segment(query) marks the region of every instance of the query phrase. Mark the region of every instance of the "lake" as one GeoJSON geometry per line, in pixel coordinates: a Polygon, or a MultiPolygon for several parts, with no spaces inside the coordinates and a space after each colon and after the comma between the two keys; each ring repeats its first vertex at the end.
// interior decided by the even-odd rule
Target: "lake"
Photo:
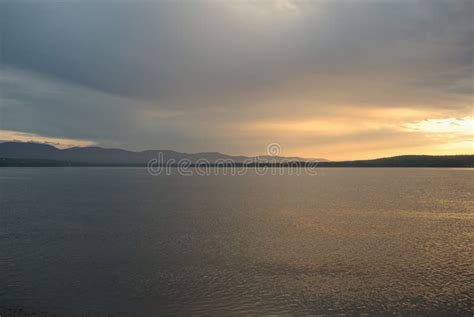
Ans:
{"type": "Polygon", "coordinates": [[[1,168],[0,174],[0,315],[27,315],[33,313],[88,316],[115,315],[121,316],[265,314],[331,314],[474,315],[474,169],[383,169],[319,168],[316,175],[258,175],[253,169],[244,175],[183,176],[178,174],[150,176],[144,168],[68,167],[62,168],[1,168]]]}

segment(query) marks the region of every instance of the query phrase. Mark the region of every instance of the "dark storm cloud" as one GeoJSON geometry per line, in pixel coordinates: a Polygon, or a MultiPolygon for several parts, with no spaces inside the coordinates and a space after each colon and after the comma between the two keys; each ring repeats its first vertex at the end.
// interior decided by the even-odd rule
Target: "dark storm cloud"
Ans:
{"type": "MultiPolygon", "coordinates": [[[[258,64],[272,58],[261,48],[253,48],[256,38],[246,38],[253,32],[240,25],[239,21],[215,5],[193,2],[186,3],[129,1],[125,2],[20,2],[8,2],[3,5],[3,64],[55,76],[61,79],[91,88],[131,97],[167,99],[184,95],[203,94],[234,89],[238,85],[251,87],[255,82],[246,83],[247,79],[264,80],[258,72],[247,73],[240,67],[249,64],[258,64]],[[224,82],[231,86],[225,88],[224,82]]],[[[271,70],[269,65],[262,64],[266,77],[271,70]]]]}
{"type": "Polygon", "coordinates": [[[170,99],[184,95],[204,98],[210,94],[238,93],[270,86],[279,81],[328,72],[391,72],[399,67],[417,67],[420,77],[433,77],[429,72],[432,67],[444,72],[447,67],[472,66],[472,1],[343,1],[295,3],[297,12],[278,12],[283,16],[252,17],[249,11],[236,16],[229,5],[207,2],[171,2],[119,1],[77,2],[38,1],[34,2],[8,1],[2,5],[3,64],[47,74],[88,87],[131,97],[170,99]],[[292,18],[285,15],[299,14],[300,18],[292,18]]]}
{"type": "Polygon", "coordinates": [[[172,25],[174,19],[161,10],[156,11],[157,30],[147,27],[150,11],[146,8],[150,4],[129,2],[120,3],[110,2],[97,3],[87,2],[39,2],[10,2],[3,5],[3,62],[7,65],[55,76],[61,79],[89,87],[118,94],[138,95],[148,91],[159,93],[171,87],[172,78],[167,81],[163,80],[167,74],[171,74],[171,67],[177,63],[179,52],[172,53],[176,48],[170,43],[166,43],[166,25],[172,25]],[[153,61],[148,54],[153,52],[153,61]]]}

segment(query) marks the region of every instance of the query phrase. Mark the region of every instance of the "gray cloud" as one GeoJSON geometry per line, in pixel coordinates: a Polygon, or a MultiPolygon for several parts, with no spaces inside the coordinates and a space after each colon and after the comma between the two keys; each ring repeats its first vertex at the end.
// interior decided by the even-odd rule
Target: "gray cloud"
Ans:
{"type": "MultiPolygon", "coordinates": [[[[93,139],[101,143],[139,148],[160,146],[188,150],[234,148],[223,139],[216,137],[216,133],[226,134],[226,124],[254,120],[327,115],[342,105],[358,108],[385,107],[414,107],[465,112],[472,106],[473,80],[473,2],[469,0],[402,0],[304,1],[246,2],[195,1],[183,2],[147,1],[5,1],[0,4],[3,79],[0,85],[3,100],[0,127],[49,135],[93,139]],[[38,85],[48,86],[33,90],[38,85]]],[[[226,136],[236,144],[239,136],[226,136]]]]}
{"type": "Polygon", "coordinates": [[[279,81],[329,72],[365,74],[368,69],[381,75],[401,69],[417,73],[420,81],[452,67],[472,66],[473,49],[472,44],[472,1],[351,1],[297,2],[297,13],[277,12],[263,16],[251,16],[252,5],[241,12],[229,5],[209,2],[156,2],[134,1],[64,2],[48,1],[26,2],[21,0],[3,3],[3,64],[37,71],[92,88],[132,97],[170,99],[184,96],[203,97],[213,94],[239,93],[270,86],[279,81]]]}

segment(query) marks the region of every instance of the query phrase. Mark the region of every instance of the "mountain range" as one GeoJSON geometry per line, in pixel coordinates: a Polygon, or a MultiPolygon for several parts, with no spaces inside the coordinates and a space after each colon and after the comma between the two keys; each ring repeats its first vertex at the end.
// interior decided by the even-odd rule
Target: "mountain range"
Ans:
{"type": "MultiPolygon", "coordinates": [[[[183,153],[170,150],[149,150],[137,152],[120,149],[113,149],[98,147],[75,147],[63,149],[59,149],[51,145],[47,144],[27,142],[5,142],[0,144],[0,158],[7,159],[28,159],[58,161],[69,162],[75,164],[121,165],[144,165],[152,159],[157,159],[161,156],[164,162],[177,162],[184,159],[188,160],[193,164],[201,160],[213,164],[224,161],[231,161],[237,163],[243,163],[246,161],[256,161],[256,157],[240,156],[233,156],[215,152],[187,153],[183,153]]],[[[285,161],[297,162],[304,161],[328,161],[324,159],[312,159],[296,157],[266,156],[258,156],[259,160],[264,160],[279,163],[285,161]]]]}
{"type": "Polygon", "coordinates": [[[311,159],[296,157],[266,156],[252,157],[227,155],[216,152],[184,153],[168,150],[151,150],[136,152],[119,149],[110,149],[98,147],[75,147],[64,149],[60,149],[48,144],[13,142],[2,142],[0,146],[0,166],[145,166],[152,159],[162,158],[162,162],[174,165],[185,158],[192,165],[206,164],[211,165],[232,163],[238,166],[272,165],[282,167],[290,166],[295,167],[309,166],[316,167],[474,167],[474,155],[448,155],[444,156],[422,155],[406,155],[368,160],[340,161],[330,161],[323,159],[311,159]]]}

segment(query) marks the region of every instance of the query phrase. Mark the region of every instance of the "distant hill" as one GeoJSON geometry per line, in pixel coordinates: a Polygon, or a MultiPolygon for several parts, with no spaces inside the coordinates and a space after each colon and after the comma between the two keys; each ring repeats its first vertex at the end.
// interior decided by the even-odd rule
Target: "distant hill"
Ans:
{"type": "Polygon", "coordinates": [[[456,155],[442,156],[420,155],[402,155],[404,156],[399,156],[367,160],[344,161],[336,162],[321,162],[317,165],[320,167],[474,167],[474,155],[456,155]]]}
{"type": "MultiPolygon", "coordinates": [[[[223,154],[216,152],[206,152],[189,154],[168,150],[149,150],[138,152],[129,151],[121,149],[112,149],[97,147],[76,147],[65,149],[59,149],[53,146],[46,144],[14,142],[5,142],[0,144],[0,159],[4,159],[0,165],[6,165],[7,159],[10,165],[19,160],[28,161],[30,165],[34,162],[41,165],[45,165],[48,161],[54,165],[144,165],[152,159],[162,156],[164,162],[177,162],[183,159],[186,159],[193,163],[199,163],[199,160],[204,160],[212,164],[220,161],[231,160],[236,163],[242,163],[247,160],[255,161],[255,158],[244,156],[232,156],[223,154]]],[[[306,160],[305,158],[293,157],[284,157],[276,156],[271,157],[272,161],[278,162],[287,161],[302,161],[306,160]]],[[[262,156],[261,159],[268,159],[268,156],[262,156]]],[[[327,161],[324,159],[315,159],[319,161],[327,161]]]]}
{"type": "Polygon", "coordinates": [[[239,166],[258,166],[266,165],[282,167],[292,166],[297,167],[307,166],[320,167],[474,167],[474,155],[459,155],[441,156],[419,155],[408,155],[368,160],[344,161],[333,162],[322,159],[307,159],[295,157],[262,156],[257,159],[253,157],[225,155],[217,152],[183,153],[167,150],[151,150],[136,152],[119,149],[110,149],[98,147],[75,147],[67,149],[59,149],[51,145],[34,143],[6,142],[0,144],[0,166],[144,166],[151,160],[162,156],[164,161],[174,165],[184,158],[194,165],[198,164],[203,165],[209,164],[213,165],[232,162],[239,166]]]}

